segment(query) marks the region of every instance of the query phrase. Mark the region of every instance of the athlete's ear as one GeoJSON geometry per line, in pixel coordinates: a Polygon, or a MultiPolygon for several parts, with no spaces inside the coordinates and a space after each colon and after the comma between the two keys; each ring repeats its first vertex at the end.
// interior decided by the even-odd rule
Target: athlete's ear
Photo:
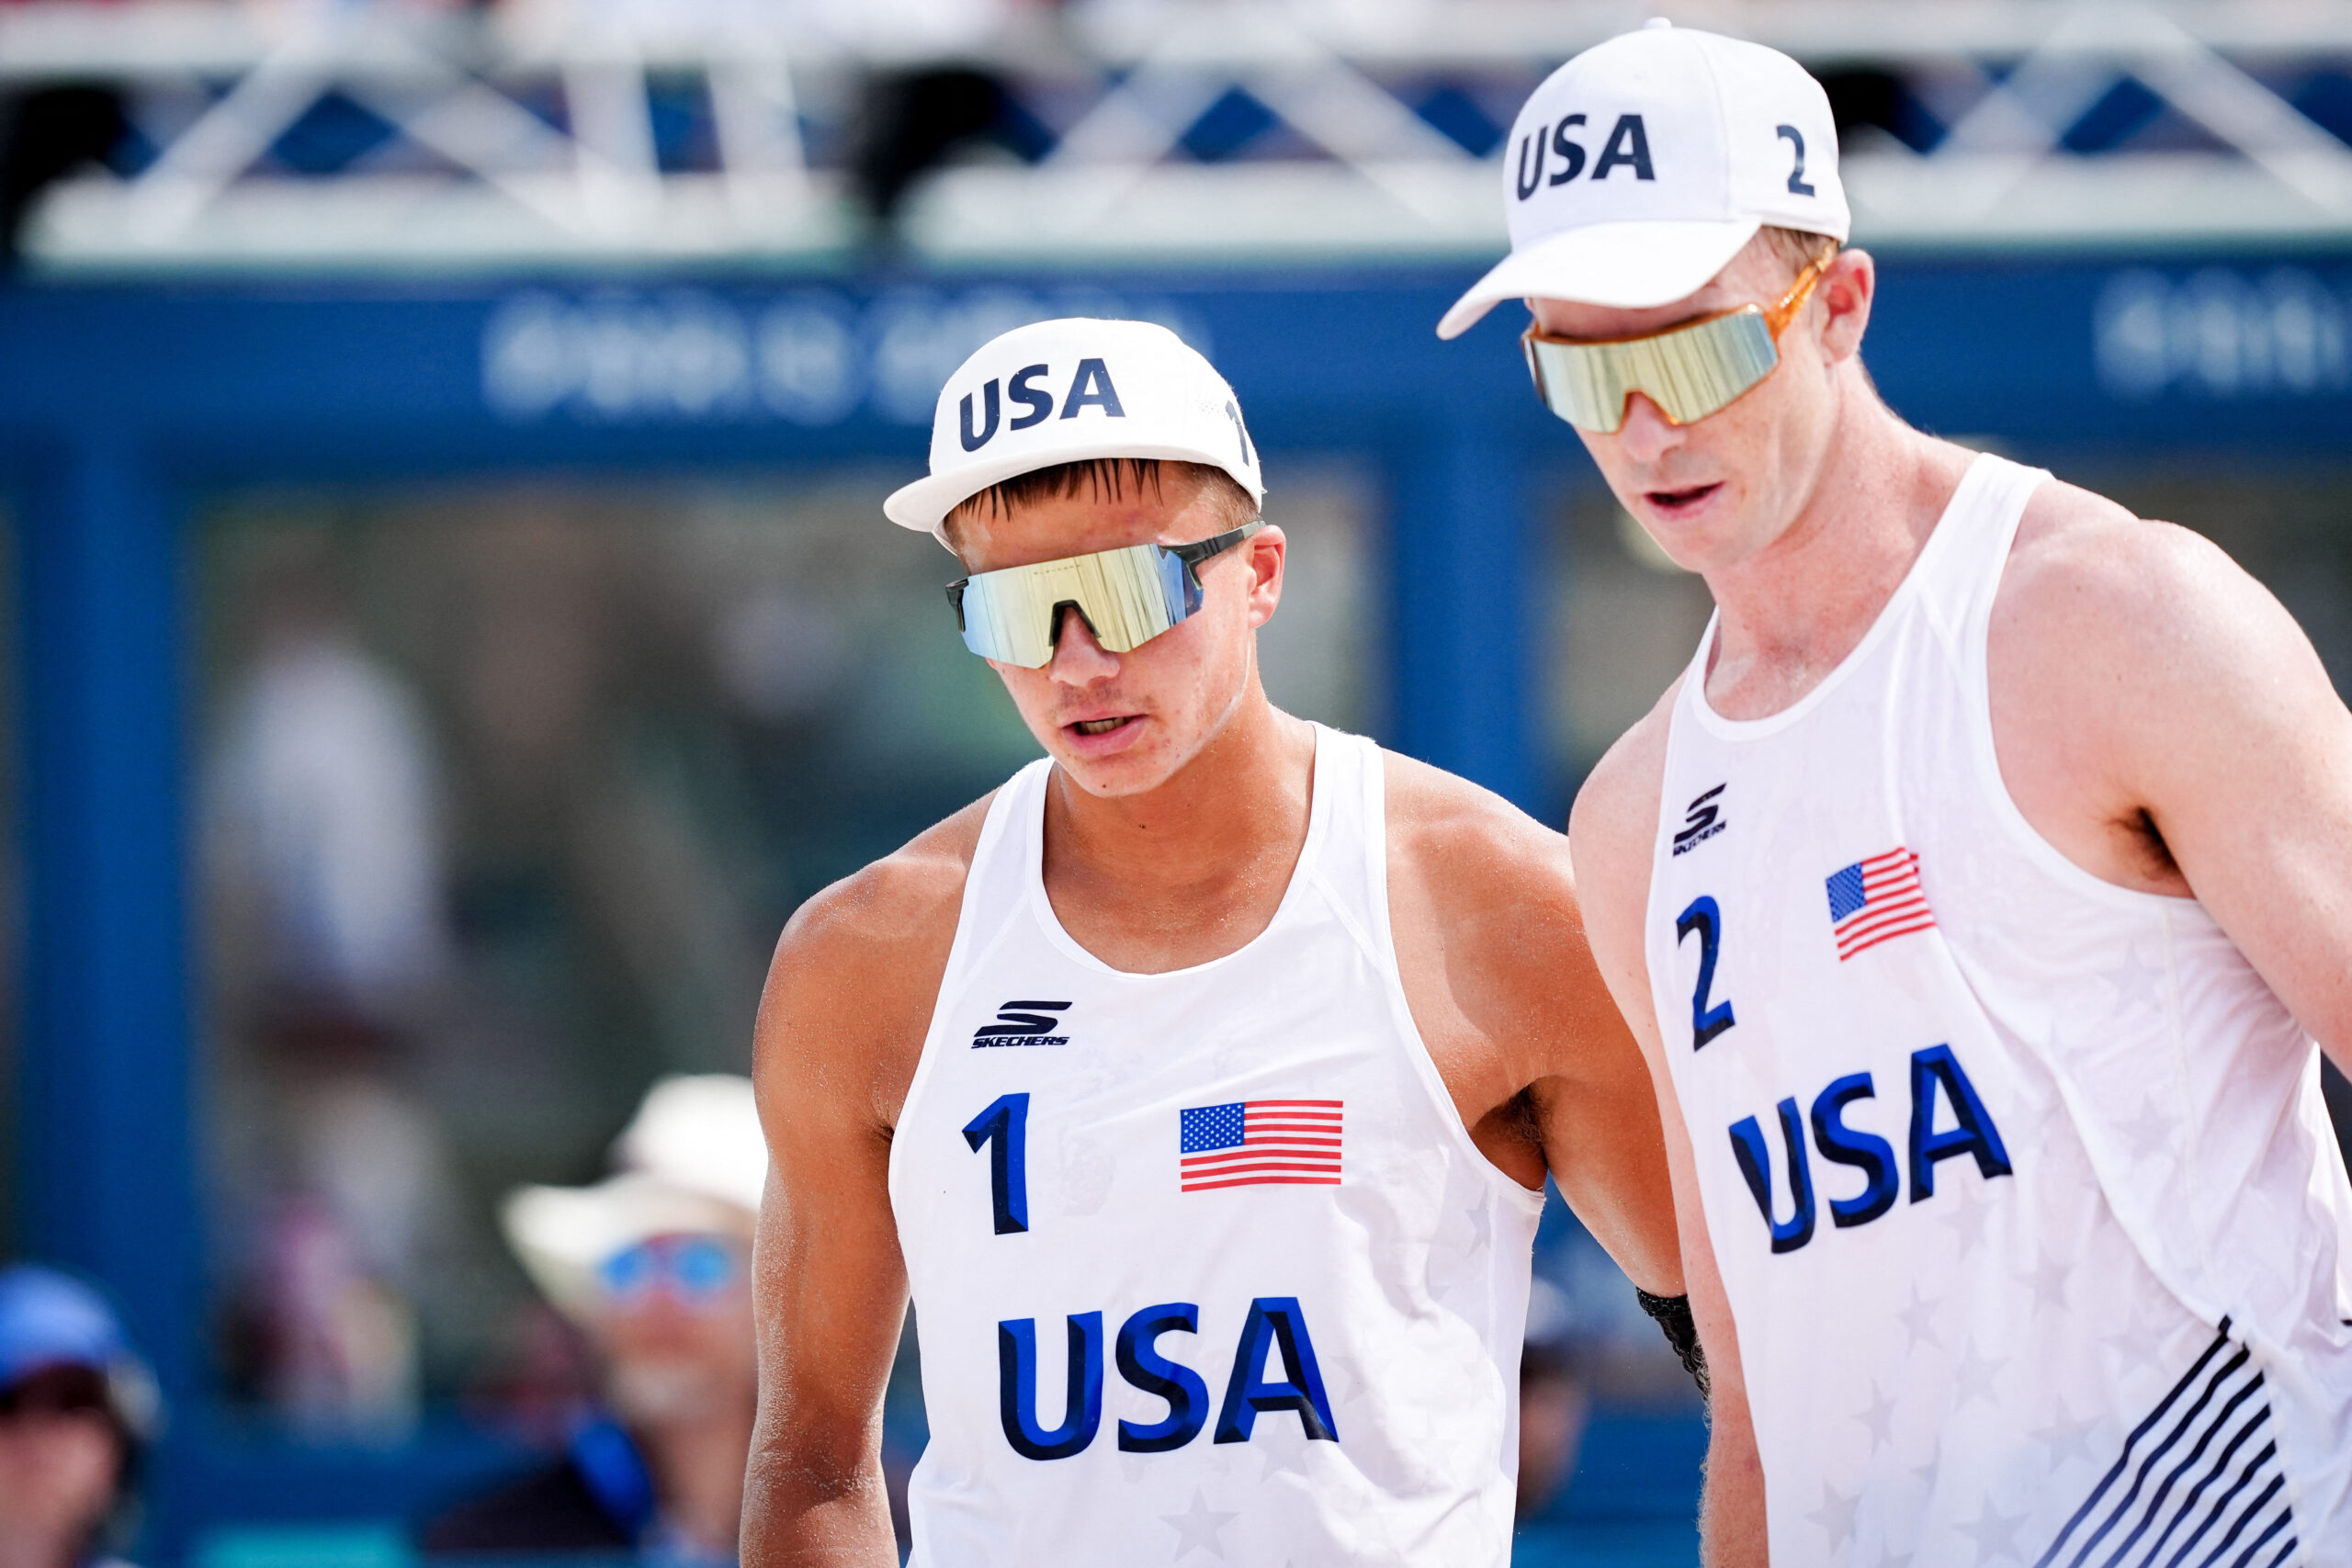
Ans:
{"type": "Polygon", "coordinates": [[[1249,601],[1250,625],[1253,629],[1270,621],[1280,601],[1286,558],[1286,538],[1280,527],[1270,524],[1246,542],[1241,550],[1251,573],[1249,601]]]}
{"type": "Polygon", "coordinates": [[[1834,364],[1851,357],[1858,352],[1865,333],[1875,292],[1875,260],[1865,251],[1850,248],[1841,251],[1823,275],[1814,296],[1822,305],[1820,338],[1826,358],[1834,364]]]}

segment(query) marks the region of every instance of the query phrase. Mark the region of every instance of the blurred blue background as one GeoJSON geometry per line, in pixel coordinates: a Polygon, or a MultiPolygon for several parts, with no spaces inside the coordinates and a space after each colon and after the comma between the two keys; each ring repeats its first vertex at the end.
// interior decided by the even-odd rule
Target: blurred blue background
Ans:
{"type": "MultiPolygon", "coordinates": [[[[589,1181],[649,1084],[665,1074],[742,1071],[766,952],[797,902],[995,784],[1034,749],[935,602],[950,559],[878,516],[879,497],[921,468],[935,389],[971,347],[1019,321],[1077,312],[1160,320],[1214,357],[1249,410],[1294,568],[1262,660],[1276,701],[1477,779],[1557,823],[1586,769],[1680,669],[1707,617],[1705,590],[1648,547],[1527,387],[1508,310],[1447,345],[1434,320],[1499,249],[1503,140],[1516,104],[1550,66],[1646,12],[1577,0],[797,4],[0,3],[0,545],[8,572],[0,972],[6,982],[5,1252],[80,1269],[122,1304],[170,1405],[130,1549],[140,1561],[244,1568],[401,1562],[425,1517],[557,1449],[596,1380],[594,1353],[509,1257],[492,1215],[517,1183],[589,1181]]],[[[2115,6],[1719,2],[1663,11],[1791,49],[1830,85],[1858,226],[1883,277],[1865,359],[1905,416],[2207,532],[2285,599],[2343,686],[2352,668],[2352,48],[2338,6],[2115,6]]],[[[1696,1401],[1622,1279],[1555,1201],[1539,1246],[1523,1563],[1689,1563],[1702,1429],[1696,1401]]],[[[894,1382],[888,1455],[901,1474],[923,1432],[911,1362],[894,1382]]]]}

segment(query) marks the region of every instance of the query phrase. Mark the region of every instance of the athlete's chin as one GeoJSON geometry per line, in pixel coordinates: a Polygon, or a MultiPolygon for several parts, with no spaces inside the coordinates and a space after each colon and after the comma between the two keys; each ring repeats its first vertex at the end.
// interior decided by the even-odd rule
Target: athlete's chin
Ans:
{"type": "Polygon", "coordinates": [[[1742,498],[1729,483],[1721,482],[1638,492],[1630,510],[1668,559],[1687,570],[1701,573],[1727,563],[1723,558],[1742,536],[1742,498]]]}

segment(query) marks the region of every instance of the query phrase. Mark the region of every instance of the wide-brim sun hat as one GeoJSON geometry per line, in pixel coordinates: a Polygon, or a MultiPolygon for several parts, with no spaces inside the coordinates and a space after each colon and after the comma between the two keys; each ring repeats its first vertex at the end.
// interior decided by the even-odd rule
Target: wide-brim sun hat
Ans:
{"type": "Polygon", "coordinates": [[[617,1174],[586,1187],[526,1186],[511,1192],[499,1210],[502,1228],[518,1261],[550,1302],[574,1316],[592,1312],[601,1292],[597,1275],[604,1263],[629,1247],[662,1235],[712,1234],[749,1240],[755,1225],[767,1170],[767,1156],[751,1082],[738,1074],[670,1077],[655,1084],[613,1147],[617,1174]]]}

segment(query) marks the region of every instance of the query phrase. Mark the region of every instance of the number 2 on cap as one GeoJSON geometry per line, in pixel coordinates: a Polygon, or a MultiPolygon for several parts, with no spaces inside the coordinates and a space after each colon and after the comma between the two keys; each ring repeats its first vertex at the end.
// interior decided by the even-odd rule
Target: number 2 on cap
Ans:
{"type": "Polygon", "coordinates": [[[1816,195],[1815,187],[1804,180],[1805,145],[1802,132],[1792,125],[1783,124],[1776,127],[1776,135],[1792,142],[1793,150],[1793,165],[1785,186],[1790,193],[1809,197],[1816,195]]]}

